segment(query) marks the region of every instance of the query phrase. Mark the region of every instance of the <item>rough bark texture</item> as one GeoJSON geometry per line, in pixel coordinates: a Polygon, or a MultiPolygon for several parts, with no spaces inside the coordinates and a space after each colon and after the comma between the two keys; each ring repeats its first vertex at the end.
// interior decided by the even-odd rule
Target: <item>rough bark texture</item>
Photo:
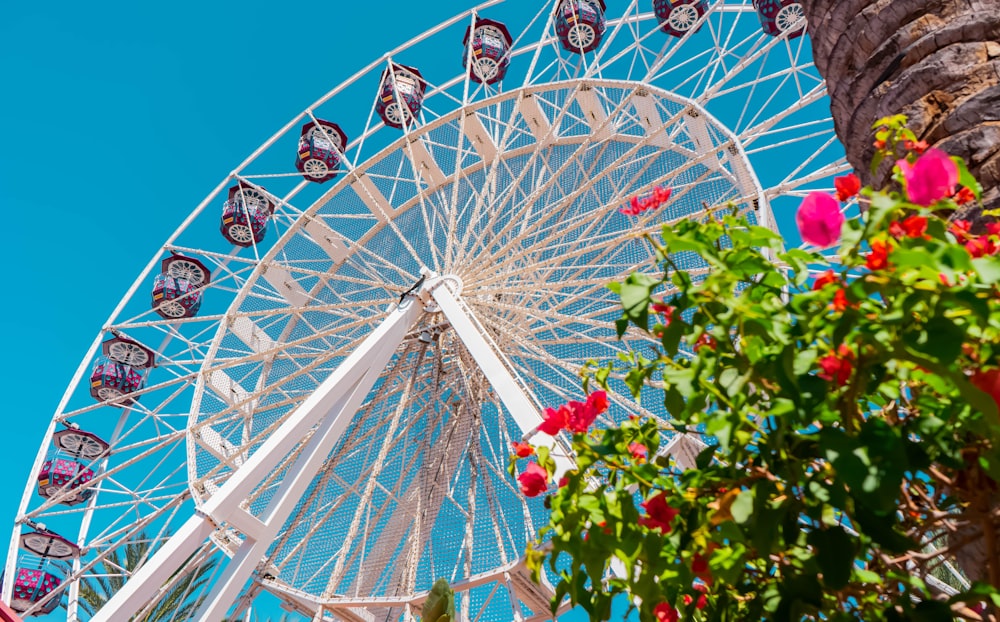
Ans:
{"type": "MultiPolygon", "coordinates": [[[[871,126],[878,118],[904,112],[917,137],[964,159],[983,186],[984,209],[1000,209],[1000,0],[803,0],[816,66],[827,82],[836,132],[846,148],[847,158],[866,182],[884,183],[888,165],[873,180],[867,168],[874,152],[871,126]]],[[[948,540],[953,547],[963,544],[955,558],[970,579],[997,583],[1000,564],[995,544],[1000,541],[1000,530],[995,520],[960,526],[948,540]]],[[[966,216],[980,229],[984,220],[977,207],[971,206],[966,216]]],[[[1000,507],[999,495],[987,493],[986,506],[1000,507]]]]}
{"type": "Polygon", "coordinates": [[[1000,0],[803,0],[816,66],[828,83],[832,114],[838,136],[846,146],[847,159],[866,181],[882,182],[867,175],[873,151],[871,126],[878,118],[904,112],[918,137],[954,155],[962,156],[983,186],[985,209],[1000,209],[1000,0]]]}

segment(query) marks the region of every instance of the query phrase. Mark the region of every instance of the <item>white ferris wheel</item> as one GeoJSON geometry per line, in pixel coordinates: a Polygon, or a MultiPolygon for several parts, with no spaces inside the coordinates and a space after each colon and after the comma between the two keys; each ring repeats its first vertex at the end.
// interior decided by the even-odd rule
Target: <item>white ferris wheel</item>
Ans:
{"type": "MultiPolygon", "coordinates": [[[[562,439],[533,434],[543,408],[580,396],[579,370],[587,362],[646,347],[638,337],[615,340],[616,298],[604,285],[636,269],[655,269],[644,233],[729,203],[763,226],[776,228],[774,214],[789,214],[808,191],[832,187],[832,177],[848,170],[834,134],[823,83],[812,63],[800,5],[794,0],[633,0],[606,7],[603,0],[489,1],[460,14],[382,56],[322,96],[260,146],[191,212],[134,282],[94,341],[54,415],[26,486],[8,552],[2,599],[24,615],[114,622],[152,611],[167,594],[198,605],[194,620],[248,619],[258,597],[276,599],[288,610],[312,620],[410,620],[436,577],[448,578],[457,593],[461,620],[547,620],[552,585],[530,581],[523,552],[547,517],[541,498],[525,499],[506,470],[512,440],[550,445],[564,468],[573,462],[562,439]],[[666,205],[631,216],[619,208],[659,186],[674,193],[666,205]],[[95,606],[91,592],[99,583],[125,586],[95,606]],[[344,117],[347,102],[370,102],[368,117],[344,117]],[[203,581],[184,581],[197,567],[208,568],[203,581]],[[433,56],[443,48],[455,50],[446,63],[433,56]]],[[[666,417],[658,404],[637,405],[615,380],[610,416],[666,417]]],[[[696,274],[707,269],[697,256],[678,256],[677,265],[696,274]]],[[[670,445],[684,459],[685,441],[670,445]]]]}

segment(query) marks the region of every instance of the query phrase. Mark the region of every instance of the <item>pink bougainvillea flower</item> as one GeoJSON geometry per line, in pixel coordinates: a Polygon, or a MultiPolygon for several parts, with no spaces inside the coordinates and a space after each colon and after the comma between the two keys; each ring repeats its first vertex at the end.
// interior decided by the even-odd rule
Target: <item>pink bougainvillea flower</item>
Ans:
{"type": "Polygon", "coordinates": [[[662,602],[654,606],[653,613],[657,622],[678,622],[679,618],[679,613],[673,606],[666,602],[662,602]]]}
{"type": "Polygon", "coordinates": [[[849,346],[845,344],[840,344],[836,353],[831,353],[819,360],[820,373],[817,375],[822,379],[836,382],[838,386],[844,386],[848,381],[853,371],[853,365],[854,355],[849,346]]]}
{"type": "Polygon", "coordinates": [[[820,248],[827,248],[837,243],[840,238],[842,225],[845,221],[845,217],[840,211],[840,205],[835,198],[828,194],[819,192],[813,192],[806,196],[796,214],[796,222],[802,239],[807,243],[820,248]]]}
{"type": "Polygon", "coordinates": [[[851,173],[850,174],[835,178],[834,183],[837,194],[837,199],[842,202],[846,201],[857,195],[860,189],[861,185],[859,178],[855,174],[851,173]]]}
{"type": "Polygon", "coordinates": [[[523,473],[518,476],[518,482],[520,490],[526,497],[534,497],[545,491],[548,487],[548,474],[546,470],[535,462],[530,462],[523,473]]]}
{"type": "Polygon", "coordinates": [[[560,489],[561,488],[565,486],[569,483],[569,478],[566,476],[564,476],[559,479],[557,485],[560,489]]]}
{"type": "Polygon", "coordinates": [[[906,159],[897,160],[897,165],[901,168],[905,182],[907,194],[913,203],[924,206],[932,205],[939,200],[953,195],[958,181],[958,168],[946,153],[938,149],[930,148],[911,165],[906,159]]]}
{"type": "Polygon", "coordinates": [[[553,437],[566,427],[569,416],[569,409],[564,405],[556,409],[550,407],[546,408],[542,424],[539,425],[538,430],[553,437]]]}
{"type": "Polygon", "coordinates": [[[641,506],[646,512],[648,516],[640,517],[639,524],[654,530],[658,530],[664,533],[669,533],[672,528],[670,523],[680,512],[666,504],[666,493],[660,492],[644,501],[641,506]]]}
{"type": "Polygon", "coordinates": [[[672,190],[671,188],[663,188],[659,186],[655,186],[653,190],[653,197],[656,202],[658,207],[667,202],[671,196],[672,190]]]}
{"type": "Polygon", "coordinates": [[[973,191],[967,187],[963,186],[955,194],[953,198],[958,205],[963,205],[972,201],[975,200],[975,195],[973,191]]]}
{"type": "Polygon", "coordinates": [[[655,313],[663,314],[664,319],[663,323],[665,326],[669,326],[676,308],[663,301],[656,301],[651,304],[650,309],[655,313]]]}
{"type": "Polygon", "coordinates": [[[887,241],[879,240],[874,240],[870,242],[871,250],[866,256],[866,267],[873,271],[883,269],[889,266],[888,256],[892,246],[887,241]]]}
{"type": "Polygon", "coordinates": [[[637,442],[629,443],[628,449],[633,459],[638,463],[644,463],[648,457],[648,450],[646,446],[637,442]]]}
{"type": "Polygon", "coordinates": [[[827,285],[838,282],[839,278],[834,272],[833,270],[828,270],[814,280],[812,288],[814,291],[818,291],[827,285]]]}
{"type": "Polygon", "coordinates": [[[711,581],[711,576],[709,569],[708,561],[705,556],[701,555],[700,553],[696,553],[691,560],[691,569],[695,576],[706,582],[711,581]]]}
{"type": "Polygon", "coordinates": [[[519,458],[524,458],[533,455],[535,451],[533,446],[526,442],[520,441],[512,443],[514,453],[519,458]]]}
{"type": "Polygon", "coordinates": [[[586,403],[575,401],[571,401],[566,406],[569,412],[565,428],[573,433],[583,433],[587,432],[590,426],[594,421],[599,413],[586,403]]]}

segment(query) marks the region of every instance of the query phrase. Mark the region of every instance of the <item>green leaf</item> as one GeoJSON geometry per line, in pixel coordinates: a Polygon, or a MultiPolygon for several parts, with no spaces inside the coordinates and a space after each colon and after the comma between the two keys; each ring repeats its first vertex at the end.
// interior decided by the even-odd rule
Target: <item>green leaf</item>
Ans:
{"type": "Polygon", "coordinates": [[[946,603],[940,601],[928,600],[920,603],[914,608],[912,619],[915,622],[952,622],[954,619],[951,609],[946,603]]]}
{"type": "Polygon", "coordinates": [[[850,580],[855,556],[855,542],[845,530],[839,526],[823,530],[817,530],[810,533],[808,539],[809,543],[816,548],[816,558],[823,574],[823,582],[826,587],[837,590],[846,586],[850,580]]]}
{"type": "Polygon", "coordinates": [[[660,281],[652,276],[637,272],[629,275],[620,285],[619,295],[626,316],[635,324],[643,329],[648,329],[649,306],[651,302],[651,293],[654,288],[659,285],[660,281]]]}
{"type": "Polygon", "coordinates": [[[738,524],[745,524],[753,513],[754,499],[754,494],[752,489],[740,492],[730,507],[730,511],[734,521],[738,524]]]}

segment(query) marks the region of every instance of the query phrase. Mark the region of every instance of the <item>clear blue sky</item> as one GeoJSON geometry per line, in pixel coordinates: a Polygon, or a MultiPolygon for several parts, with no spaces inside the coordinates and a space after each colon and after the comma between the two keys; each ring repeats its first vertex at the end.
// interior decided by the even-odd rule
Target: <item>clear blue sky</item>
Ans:
{"type": "MultiPolygon", "coordinates": [[[[86,3],[57,0],[46,3],[7,2],[0,17],[0,210],[5,217],[6,265],[0,317],[8,342],[0,367],[6,386],[3,414],[7,427],[7,464],[0,502],[0,532],[5,540],[44,429],[83,355],[112,310],[140,270],[193,207],[248,154],[306,105],[382,53],[471,5],[460,0],[302,3],[247,1],[149,3],[117,1],[86,3]]],[[[454,49],[442,51],[439,61],[456,69],[462,44],[456,40],[454,49]]],[[[538,1],[513,0],[528,15],[537,11],[538,1]]]]}

